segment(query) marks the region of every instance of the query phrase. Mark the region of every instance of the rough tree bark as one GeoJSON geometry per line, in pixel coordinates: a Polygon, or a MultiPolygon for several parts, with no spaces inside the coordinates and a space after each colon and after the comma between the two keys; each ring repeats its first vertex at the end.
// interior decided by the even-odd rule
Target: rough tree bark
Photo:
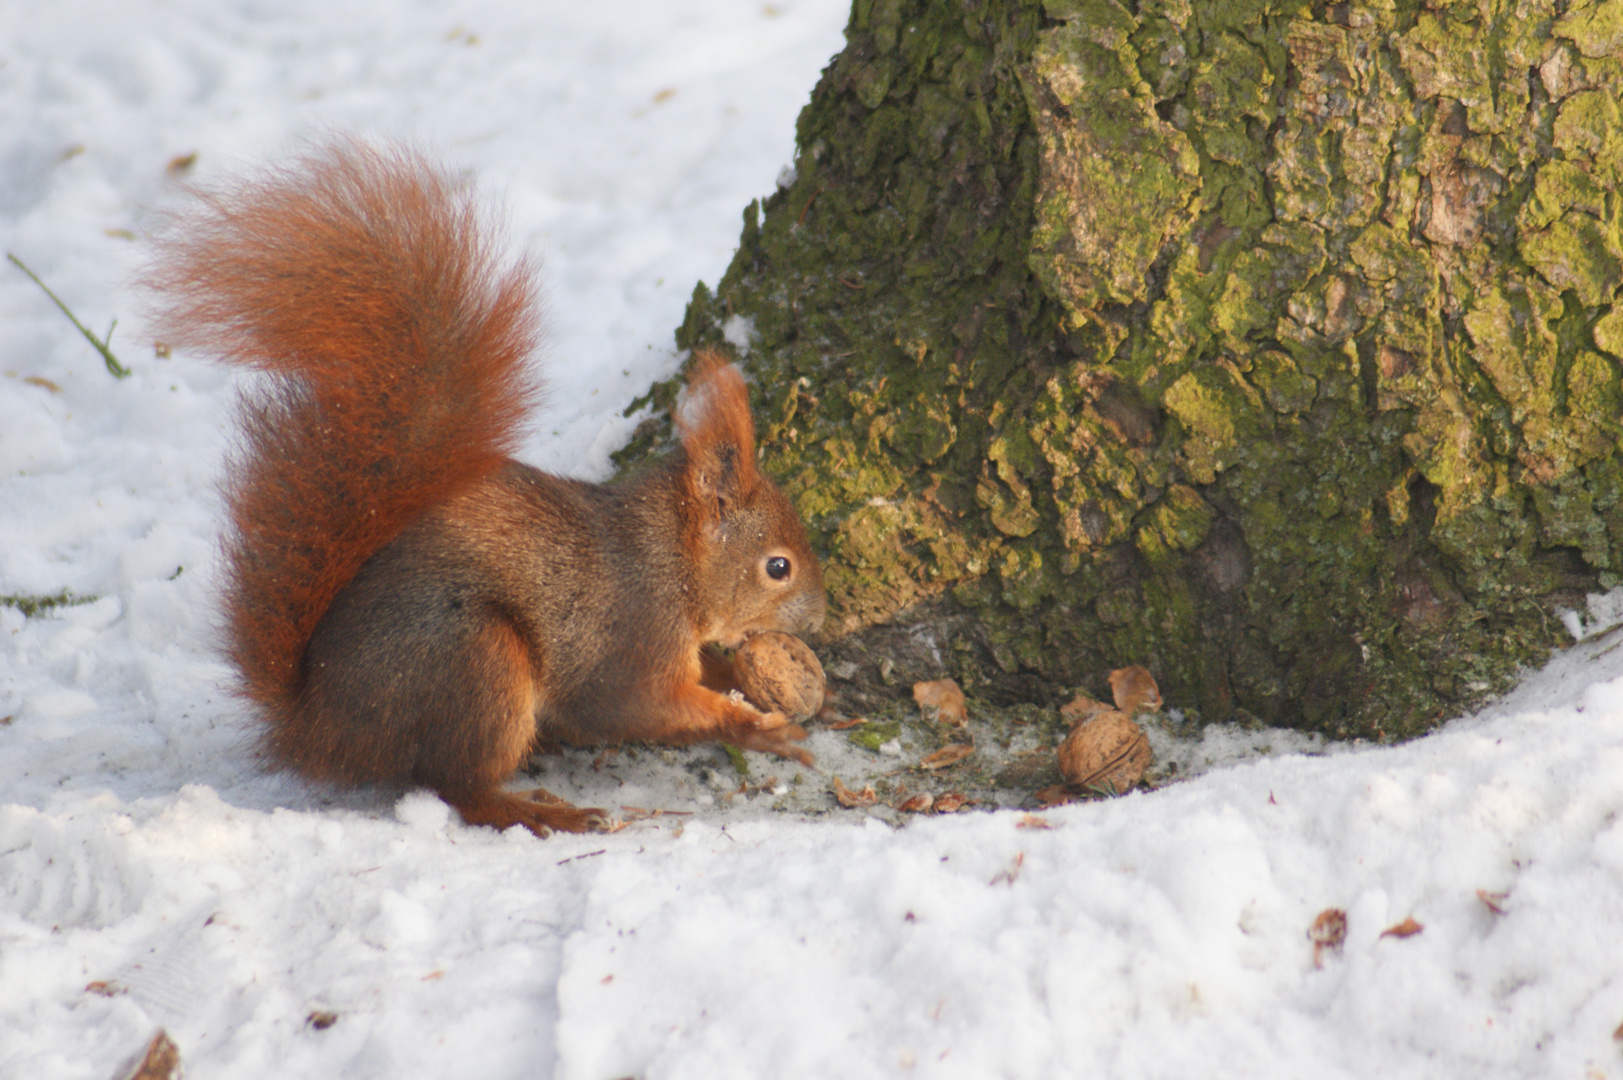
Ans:
{"type": "MultiPolygon", "coordinates": [[[[1592,0],[855,0],[847,40],[800,117],[795,178],[748,211],[737,257],[714,292],[698,286],[677,341],[733,344],[753,377],[766,466],[784,481],[826,558],[834,633],[850,644],[882,636],[925,669],[941,666],[989,698],[1050,697],[1133,661],[1157,673],[1168,700],[1211,720],[1248,716],[1345,735],[1409,736],[1497,688],[1561,637],[1555,609],[1623,581],[1623,465],[1620,418],[1623,119],[1623,2],[1592,0]]],[[[650,424],[630,454],[658,437],[650,424]]]]}

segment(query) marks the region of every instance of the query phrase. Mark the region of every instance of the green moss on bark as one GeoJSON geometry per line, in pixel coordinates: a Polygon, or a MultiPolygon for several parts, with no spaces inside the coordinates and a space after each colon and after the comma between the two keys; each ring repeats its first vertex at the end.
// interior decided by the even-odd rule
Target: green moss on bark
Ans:
{"type": "Polygon", "coordinates": [[[856,0],[847,39],[800,118],[795,181],[747,210],[738,255],[715,291],[699,285],[677,339],[684,346],[735,341],[754,380],[764,462],[800,507],[826,563],[835,632],[850,637],[917,626],[937,664],[990,695],[1097,682],[1100,672],[1135,661],[1154,670],[1170,702],[1215,720],[1241,714],[1342,735],[1410,735],[1495,688],[1558,640],[1550,608],[1623,579],[1623,476],[1618,447],[1623,320],[1614,309],[1622,270],[1623,36],[1614,2],[1482,0],[1421,6],[1409,0],[1048,0],[856,0]]]}

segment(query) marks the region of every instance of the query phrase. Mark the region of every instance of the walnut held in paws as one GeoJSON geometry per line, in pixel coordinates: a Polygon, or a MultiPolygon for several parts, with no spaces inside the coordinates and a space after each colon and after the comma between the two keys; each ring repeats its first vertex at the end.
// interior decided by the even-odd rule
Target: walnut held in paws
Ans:
{"type": "Polygon", "coordinates": [[[734,677],[746,698],[763,711],[778,712],[797,718],[811,717],[820,710],[824,701],[826,680],[822,666],[814,653],[802,640],[787,633],[772,631],[751,635],[734,654],[734,677]]]}
{"type": "Polygon", "coordinates": [[[1060,747],[1058,753],[1061,772],[1069,786],[1076,790],[1093,789],[1122,794],[1136,785],[1154,759],[1147,737],[1141,727],[1123,712],[1113,710],[1100,713],[1075,728],[1060,747]]]}

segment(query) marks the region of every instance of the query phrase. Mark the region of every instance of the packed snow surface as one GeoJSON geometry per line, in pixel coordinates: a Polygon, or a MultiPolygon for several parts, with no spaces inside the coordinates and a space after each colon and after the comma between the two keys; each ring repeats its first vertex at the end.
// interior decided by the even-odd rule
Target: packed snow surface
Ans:
{"type": "MultiPolygon", "coordinates": [[[[1405,747],[1328,747],[1294,736],[1218,729],[1178,749],[1194,780],[1032,816],[1014,809],[906,819],[772,812],[776,789],[733,796],[715,748],[564,759],[546,778],[564,794],[608,807],[631,823],[613,835],[535,837],[466,827],[431,794],[324,793],[258,769],[216,645],[218,482],[236,377],[194,356],[157,357],[138,320],[141,238],[179,197],[179,172],[204,182],[286,156],[333,130],[408,139],[476,175],[518,244],[542,257],[548,298],[550,403],[524,456],[540,466],[597,480],[635,423],[626,405],[678,362],[670,336],[695,281],[716,282],[737,240],[740,210],[791,165],[794,117],[841,38],[844,0],[319,3],[306,0],[66,0],[7,4],[0,36],[0,244],[43,278],[94,334],[119,317],[111,345],[134,375],[119,382],[39,288],[9,263],[0,264],[0,595],[96,597],[32,616],[0,606],[0,1078],[107,1080],[162,1027],[194,1077],[650,1077],[1622,1077],[1623,962],[1623,664],[1612,601],[1570,620],[1583,639],[1495,706],[1405,747]],[[1345,943],[1315,949],[1307,931],[1327,908],[1346,912],[1345,943]]],[[[826,790],[830,775],[763,762],[799,790],[826,790]]],[[[827,759],[844,743],[823,730],[810,745],[827,759]]]]}

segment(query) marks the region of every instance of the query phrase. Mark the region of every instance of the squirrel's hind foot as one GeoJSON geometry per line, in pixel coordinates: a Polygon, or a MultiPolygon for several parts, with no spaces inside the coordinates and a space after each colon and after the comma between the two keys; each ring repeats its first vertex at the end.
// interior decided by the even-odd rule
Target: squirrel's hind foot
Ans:
{"type": "Polygon", "coordinates": [[[516,825],[522,825],[543,840],[554,831],[578,833],[607,830],[612,822],[602,809],[577,807],[538,787],[531,792],[519,793],[492,791],[459,798],[446,797],[468,825],[488,825],[500,830],[516,825]]]}
{"type": "Polygon", "coordinates": [[[815,757],[808,750],[798,744],[807,738],[808,732],[799,725],[787,721],[783,714],[774,712],[763,715],[761,726],[750,729],[745,729],[723,736],[723,741],[731,741],[743,749],[769,753],[785,758],[794,760],[805,766],[814,766],[815,757]]]}

